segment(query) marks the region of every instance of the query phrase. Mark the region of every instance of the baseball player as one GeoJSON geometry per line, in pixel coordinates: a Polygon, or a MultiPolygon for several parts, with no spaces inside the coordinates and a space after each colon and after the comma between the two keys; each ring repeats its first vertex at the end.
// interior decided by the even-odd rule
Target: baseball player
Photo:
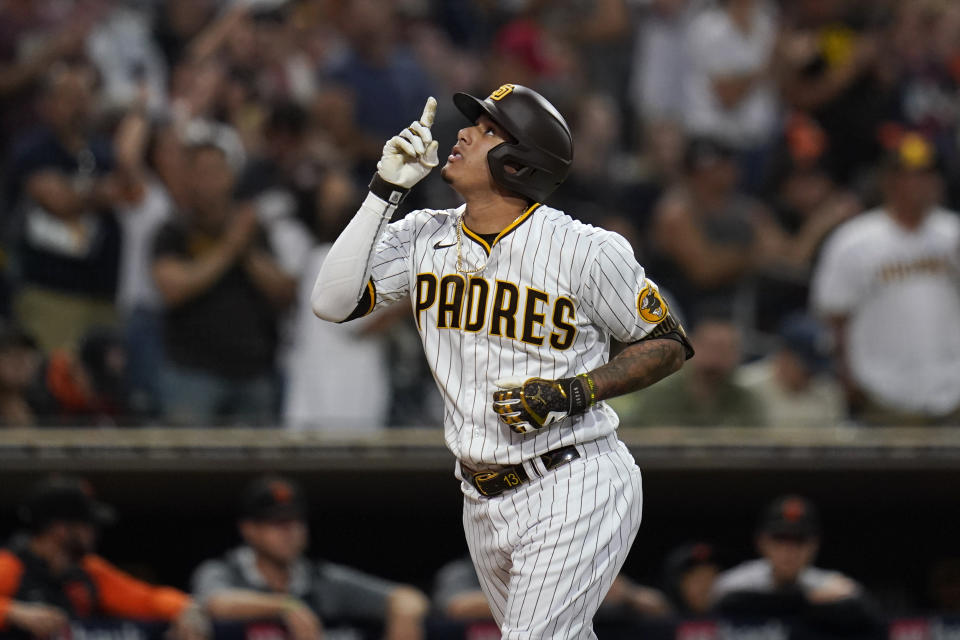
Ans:
{"type": "Polygon", "coordinates": [[[683,330],[621,236],[579,222],[542,203],[566,177],[572,160],[572,136],[563,116],[541,95],[521,85],[505,84],[483,100],[458,92],[452,100],[470,123],[461,130],[440,175],[466,202],[453,210],[416,210],[394,224],[388,221],[407,191],[439,164],[437,142],[431,136],[437,101],[429,97],[421,118],[387,142],[365,201],[331,249],[319,272],[312,296],[313,311],[321,318],[336,322],[354,319],[408,295],[429,363],[445,402],[445,442],[457,458],[456,471],[464,496],[463,520],[470,553],[503,638],[594,638],[591,619],[626,557],[641,521],[641,475],[626,447],[616,438],[617,417],[603,399],[643,388],[679,369],[692,352],[683,330]],[[608,360],[611,337],[631,344],[612,360],[608,360]]]}

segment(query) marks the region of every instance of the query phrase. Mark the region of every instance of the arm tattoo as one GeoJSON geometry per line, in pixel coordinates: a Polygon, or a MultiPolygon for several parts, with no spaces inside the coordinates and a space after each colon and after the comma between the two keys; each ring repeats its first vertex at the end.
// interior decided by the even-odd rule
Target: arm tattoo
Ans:
{"type": "Polygon", "coordinates": [[[626,348],[611,361],[589,373],[595,384],[597,400],[610,398],[648,387],[663,378],[680,369],[685,359],[684,347],[680,342],[670,339],[650,339],[635,343],[626,348]]]}

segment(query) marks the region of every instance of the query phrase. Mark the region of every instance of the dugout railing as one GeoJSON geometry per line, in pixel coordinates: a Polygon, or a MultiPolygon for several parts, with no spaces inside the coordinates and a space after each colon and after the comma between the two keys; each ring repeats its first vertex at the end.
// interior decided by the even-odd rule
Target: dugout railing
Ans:
{"type": "MultiPolygon", "coordinates": [[[[960,636],[960,617],[928,616],[887,620],[872,629],[837,631],[814,627],[801,621],[790,619],[720,619],[716,618],[602,621],[594,624],[598,640],[926,640],[947,640],[960,636]]],[[[52,639],[71,640],[168,640],[166,623],[114,619],[110,620],[73,620],[68,629],[52,639]]],[[[209,640],[286,640],[290,637],[281,623],[270,620],[245,622],[217,622],[210,626],[209,640]]],[[[430,618],[425,622],[425,640],[499,640],[500,634],[492,622],[464,622],[430,618]]],[[[324,640],[380,640],[383,630],[376,625],[347,622],[326,626],[324,640]]],[[[15,631],[0,631],[0,640],[19,640],[27,636],[15,631]]]]}
{"type": "MultiPolygon", "coordinates": [[[[453,456],[444,448],[441,429],[390,429],[373,433],[239,429],[107,428],[99,429],[0,429],[0,538],[17,529],[16,505],[37,479],[52,471],[82,474],[92,482],[101,499],[117,507],[118,523],[103,532],[100,552],[119,566],[148,570],[140,576],[186,589],[195,566],[235,544],[237,491],[254,474],[270,471],[291,475],[305,486],[311,508],[311,554],[431,591],[434,574],[445,562],[465,555],[459,486],[453,475],[453,456]]],[[[644,522],[623,571],[634,580],[656,587],[661,582],[663,561],[671,549],[686,541],[707,539],[726,551],[727,565],[753,557],[753,531],[759,511],[769,499],[786,492],[802,493],[820,507],[824,532],[818,565],[846,573],[864,583],[890,614],[938,608],[929,591],[929,578],[937,564],[958,560],[960,485],[960,428],[862,428],[820,425],[794,429],[718,428],[622,428],[621,433],[644,472],[644,522]]]]}

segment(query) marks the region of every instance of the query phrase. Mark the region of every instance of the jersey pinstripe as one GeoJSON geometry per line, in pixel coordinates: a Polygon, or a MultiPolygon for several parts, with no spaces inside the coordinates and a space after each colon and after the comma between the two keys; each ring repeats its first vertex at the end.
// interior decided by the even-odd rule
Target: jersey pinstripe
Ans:
{"type": "Polygon", "coordinates": [[[558,447],[589,442],[613,433],[619,423],[616,414],[602,401],[583,414],[532,434],[517,434],[501,423],[490,407],[496,380],[507,377],[560,379],[591,370],[607,362],[611,337],[628,343],[644,338],[667,313],[654,283],[647,280],[628,243],[617,234],[578,222],[560,211],[535,204],[489,244],[464,226],[460,250],[467,270],[486,265],[479,273],[463,274],[457,272],[457,221],[464,208],[416,211],[388,226],[377,246],[370,275],[376,308],[409,296],[428,362],[445,401],[445,442],[459,460],[472,465],[516,464],[558,447]]]}

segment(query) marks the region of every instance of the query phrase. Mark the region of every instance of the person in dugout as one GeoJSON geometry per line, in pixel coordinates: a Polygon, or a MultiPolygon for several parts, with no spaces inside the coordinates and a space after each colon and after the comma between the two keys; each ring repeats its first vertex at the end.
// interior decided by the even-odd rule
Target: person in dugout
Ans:
{"type": "Polygon", "coordinates": [[[209,623],[186,593],[170,587],[152,585],[139,580],[113,566],[94,552],[99,527],[110,523],[114,518],[114,509],[94,499],[89,483],[79,478],[67,476],[51,476],[40,481],[32,490],[18,511],[26,530],[14,535],[9,546],[0,550],[0,636],[18,632],[34,637],[47,637],[67,631],[71,620],[115,618],[170,622],[170,637],[178,640],[202,640],[210,635],[209,623]]]}

